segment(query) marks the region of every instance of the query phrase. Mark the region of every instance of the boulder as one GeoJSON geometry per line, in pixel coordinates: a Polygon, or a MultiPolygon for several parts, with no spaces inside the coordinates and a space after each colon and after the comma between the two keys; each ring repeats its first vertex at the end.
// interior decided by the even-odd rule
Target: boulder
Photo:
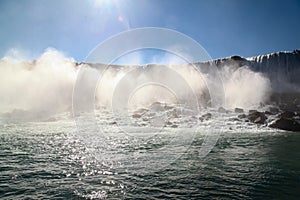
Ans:
{"type": "Polygon", "coordinates": [[[232,60],[238,61],[242,61],[246,59],[244,58],[242,58],[242,57],[238,55],[235,55],[230,57],[232,60]]]}
{"type": "Polygon", "coordinates": [[[291,118],[280,118],[276,120],[269,125],[269,127],[274,128],[290,131],[300,131],[300,125],[299,120],[298,120],[291,118]]]}
{"type": "Polygon", "coordinates": [[[234,111],[236,113],[244,113],[244,110],[241,108],[235,108],[234,111]]]}
{"type": "Polygon", "coordinates": [[[297,113],[295,112],[287,111],[283,111],[285,112],[281,113],[279,117],[282,118],[292,118],[297,116],[297,113]]]}
{"type": "Polygon", "coordinates": [[[166,105],[164,105],[164,110],[169,110],[174,108],[174,106],[166,105]]]}
{"type": "Polygon", "coordinates": [[[238,115],[238,117],[239,119],[243,119],[247,117],[247,115],[245,114],[242,114],[238,115]]]}
{"type": "Polygon", "coordinates": [[[142,115],[137,113],[135,113],[131,116],[134,118],[141,118],[142,115]]]}
{"type": "Polygon", "coordinates": [[[296,112],[288,111],[283,111],[279,116],[279,118],[272,122],[269,126],[269,127],[274,128],[276,128],[289,131],[300,131],[300,114],[296,112]]]}
{"type": "Polygon", "coordinates": [[[203,115],[202,114],[203,119],[207,120],[212,118],[212,114],[211,113],[207,113],[203,115]]]}
{"type": "Polygon", "coordinates": [[[171,128],[177,128],[179,126],[177,124],[173,124],[172,126],[171,124],[171,128]]]}
{"type": "Polygon", "coordinates": [[[109,122],[109,125],[117,125],[117,122],[115,121],[111,121],[113,122],[109,122]]]}
{"type": "Polygon", "coordinates": [[[265,111],[265,114],[271,115],[275,115],[279,113],[280,112],[279,108],[275,107],[269,107],[267,111],[265,111]]]}
{"type": "Polygon", "coordinates": [[[208,120],[212,118],[212,114],[211,113],[207,113],[205,114],[200,117],[199,118],[199,119],[201,122],[205,120],[208,120]]]}
{"type": "Polygon", "coordinates": [[[249,110],[249,115],[248,113],[247,117],[249,120],[251,122],[259,124],[263,124],[265,123],[267,118],[266,117],[264,113],[262,112],[252,110],[251,113],[249,110]]]}

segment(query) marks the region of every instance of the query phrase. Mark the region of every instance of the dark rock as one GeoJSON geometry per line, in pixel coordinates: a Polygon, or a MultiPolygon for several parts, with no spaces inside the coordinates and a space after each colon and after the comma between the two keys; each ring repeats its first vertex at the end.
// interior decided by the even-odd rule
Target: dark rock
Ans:
{"type": "Polygon", "coordinates": [[[295,112],[287,111],[283,111],[285,112],[281,113],[279,117],[282,118],[292,118],[297,116],[297,113],[295,112]]]}
{"type": "Polygon", "coordinates": [[[258,112],[257,110],[249,110],[249,114],[253,113],[258,112]]]}
{"type": "Polygon", "coordinates": [[[235,55],[230,57],[232,60],[237,60],[235,61],[242,60],[240,61],[245,60],[245,59],[240,56],[236,55],[235,55]]]}
{"type": "Polygon", "coordinates": [[[207,113],[203,115],[202,114],[202,118],[205,120],[208,120],[212,118],[212,114],[211,113],[207,113]]]}
{"type": "Polygon", "coordinates": [[[175,108],[173,106],[165,105],[164,108],[165,110],[169,110],[175,108]]]}
{"type": "Polygon", "coordinates": [[[167,120],[166,125],[172,125],[173,123],[169,121],[168,122],[167,120]]]}
{"type": "Polygon", "coordinates": [[[149,119],[147,118],[142,118],[143,121],[149,121],[149,119]]]}
{"type": "Polygon", "coordinates": [[[300,131],[300,125],[295,119],[289,118],[279,118],[269,125],[269,127],[274,128],[276,128],[289,131],[300,131]]]}
{"type": "Polygon", "coordinates": [[[275,107],[271,107],[267,109],[269,110],[265,111],[271,114],[271,115],[275,115],[279,113],[280,109],[279,111],[279,108],[275,107]]]}
{"type": "Polygon", "coordinates": [[[247,117],[247,115],[245,114],[242,114],[238,115],[238,117],[239,119],[243,119],[247,117]]]}
{"type": "Polygon", "coordinates": [[[201,122],[205,120],[208,120],[212,118],[212,114],[211,113],[207,113],[199,117],[199,119],[201,122]]]}
{"type": "Polygon", "coordinates": [[[249,110],[249,113],[247,117],[249,120],[251,122],[259,124],[263,124],[265,123],[267,118],[266,117],[264,113],[262,112],[256,111],[252,111],[250,112],[249,110]]]}
{"type": "Polygon", "coordinates": [[[170,126],[173,128],[177,128],[179,126],[175,124],[174,124],[170,126]]]}
{"type": "Polygon", "coordinates": [[[234,111],[236,113],[244,113],[244,110],[241,108],[235,108],[234,111]]]}
{"type": "Polygon", "coordinates": [[[113,121],[114,122],[110,122],[109,125],[117,125],[117,122],[113,121]]]}
{"type": "Polygon", "coordinates": [[[141,118],[142,115],[137,113],[135,113],[131,116],[134,118],[141,118]]]}

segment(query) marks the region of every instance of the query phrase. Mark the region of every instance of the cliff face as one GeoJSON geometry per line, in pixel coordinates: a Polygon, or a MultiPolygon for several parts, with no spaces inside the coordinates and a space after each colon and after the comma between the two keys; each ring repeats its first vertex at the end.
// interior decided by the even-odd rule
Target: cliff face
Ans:
{"type": "Polygon", "coordinates": [[[245,66],[249,67],[253,71],[262,73],[265,76],[271,81],[272,85],[273,92],[295,92],[300,93],[300,50],[296,50],[292,52],[280,52],[264,55],[257,56],[248,58],[243,58],[239,56],[233,56],[229,58],[218,59],[204,63],[196,63],[200,68],[204,66],[208,67],[214,63],[218,68],[222,68],[229,65],[237,68],[245,66]]]}

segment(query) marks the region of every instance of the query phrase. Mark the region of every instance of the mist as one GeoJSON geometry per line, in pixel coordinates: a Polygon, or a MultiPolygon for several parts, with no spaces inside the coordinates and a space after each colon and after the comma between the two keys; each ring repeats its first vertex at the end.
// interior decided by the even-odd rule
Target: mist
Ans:
{"type": "MultiPolygon", "coordinates": [[[[37,60],[31,61],[18,59],[9,57],[5,57],[0,60],[0,112],[20,115],[23,111],[27,113],[21,116],[32,118],[49,117],[49,116],[65,112],[72,113],[72,95],[78,71],[84,69],[88,71],[87,75],[86,80],[81,87],[81,95],[85,95],[86,88],[96,89],[93,98],[93,103],[97,109],[107,108],[121,104],[126,107],[134,109],[147,106],[156,101],[172,104],[180,103],[191,104],[199,100],[199,106],[204,107],[210,106],[209,102],[213,92],[224,91],[224,99],[217,105],[232,109],[237,107],[247,109],[256,108],[267,100],[271,91],[271,85],[269,79],[259,72],[254,72],[247,66],[237,67],[233,65],[227,65],[219,70],[219,74],[222,80],[221,86],[211,74],[202,72],[196,68],[201,68],[201,63],[195,66],[186,64],[173,64],[174,61],[178,62],[178,58],[172,58],[169,56],[158,60],[164,64],[134,65],[123,66],[119,65],[112,65],[108,66],[104,65],[76,64],[74,59],[65,57],[62,53],[53,49],[47,49],[37,60]],[[97,86],[91,84],[90,80],[99,77],[97,86]],[[214,88],[219,88],[219,90],[209,90],[208,84],[215,84],[214,88]],[[98,77],[98,71],[105,66],[106,70],[98,77]]],[[[80,102],[84,105],[88,102],[80,102]]]]}
{"type": "Polygon", "coordinates": [[[0,94],[1,98],[0,109],[1,113],[19,110],[28,111],[37,115],[50,115],[70,109],[70,103],[72,99],[72,90],[74,82],[76,78],[76,72],[75,63],[72,58],[67,58],[61,53],[55,50],[48,49],[36,61],[30,61],[7,57],[2,58],[0,62],[0,94]]]}

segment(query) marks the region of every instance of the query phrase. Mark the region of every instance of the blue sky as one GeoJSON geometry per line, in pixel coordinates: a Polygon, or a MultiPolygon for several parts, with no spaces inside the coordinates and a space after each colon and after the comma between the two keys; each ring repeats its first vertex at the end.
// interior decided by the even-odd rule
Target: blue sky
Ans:
{"type": "Polygon", "coordinates": [[[294,0],[284,0],[280,1],[272,0],[209,0],[205,1],[197,0],[96,0],[0,0],[0,57],[16,52],[32,59],[38,57],[46,48],[51,47],[63,52],[77,61],[84,61],[91,49],[107,38],[122,31],[142,27],[161,27],[174,29],[191,37],[201,44],[213,58],[227,57],[231,55],[252,56],[279,51],[300,49],[300,1],[294,0]]]}

